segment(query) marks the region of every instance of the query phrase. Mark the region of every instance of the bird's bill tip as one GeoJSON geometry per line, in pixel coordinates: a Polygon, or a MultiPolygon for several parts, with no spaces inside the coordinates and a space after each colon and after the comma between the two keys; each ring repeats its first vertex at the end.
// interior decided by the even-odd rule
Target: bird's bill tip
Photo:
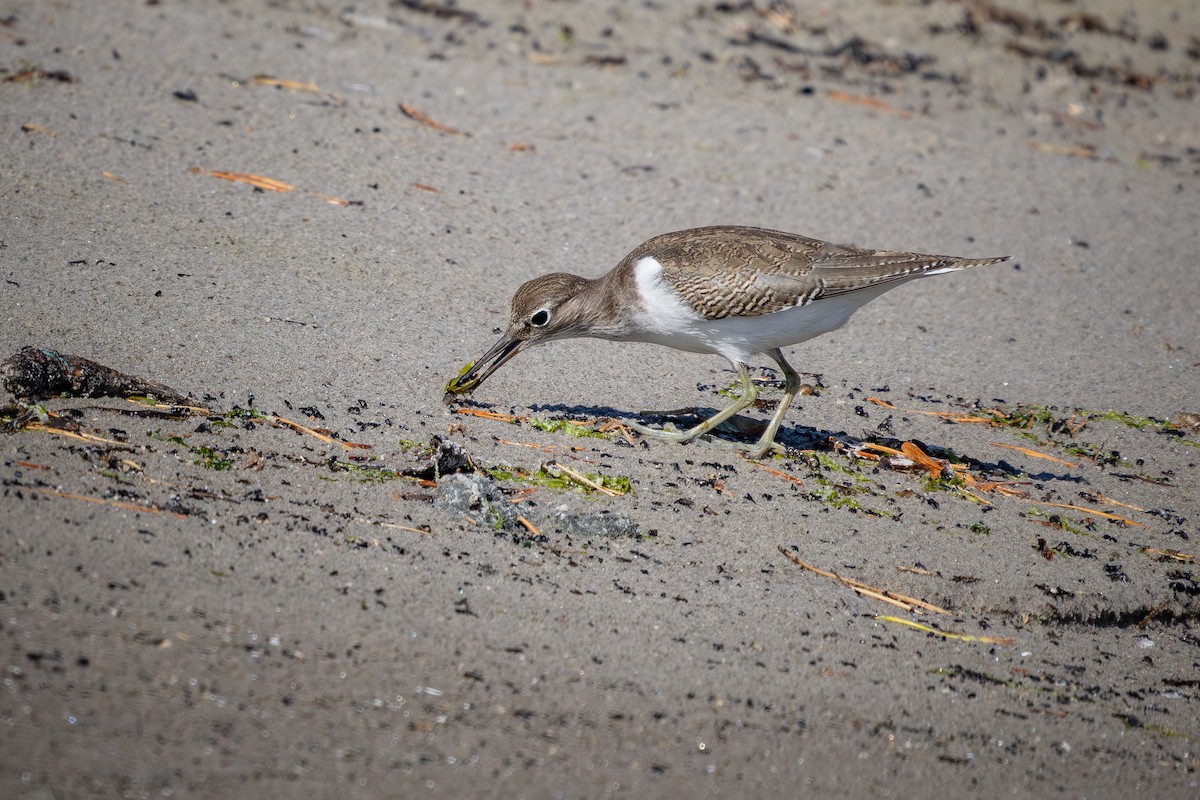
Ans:
{"type": "Polygon", "coordinates": [[[470,393],[481,384],[494,372],[517,354],[525,345],[526,341],[505,335],[478,360],[467,363],[458,374],[447,383],[445,389],[445,399],[448,403],[456,396],[470,393]]]}

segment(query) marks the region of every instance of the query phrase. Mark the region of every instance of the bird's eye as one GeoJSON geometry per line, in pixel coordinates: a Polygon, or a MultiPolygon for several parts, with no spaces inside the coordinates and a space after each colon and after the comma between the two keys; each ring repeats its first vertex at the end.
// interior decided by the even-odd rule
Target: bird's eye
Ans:
{"type": "Polygon", "coordinates": [[[535,327],[543,327],[549,323],[551,315],[548,309],[542,308],[533,313],[530,319],[530,323],[535,327]]]}

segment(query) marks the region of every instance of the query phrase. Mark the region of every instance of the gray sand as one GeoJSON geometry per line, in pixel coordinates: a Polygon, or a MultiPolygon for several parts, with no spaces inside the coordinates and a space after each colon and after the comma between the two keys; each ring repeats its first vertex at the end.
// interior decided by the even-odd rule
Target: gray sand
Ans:
{"type": "Polygon", "coordinates": [[[1200,392],[1198,15],[1193,2],[1058,2],[798,4],[794,24],[767,4],[461,1],[468,15],[434,15],[436,4],[0,2],[1,359],[30,344],[78,354],[191,394],[211,415],[156,419],[123,399],[48,399],[60,427],[5,433],[0,517],[2,796],[799,796],[1198,796],[1200,430],[1187,426],[1200,392]],[[750,224],[867,246],[969,256],[1015,255],[1011,263],[905,285],[862,310],[845,329],[787,352],[821,391],[796,403],[780,439],[797,450],[760,468],[717,446],[566,436],[529,421],[610,418],[646,409],[719,408],[732,374],[721,360],[643,345],[580,340],[529,351],[495,374],[463,408],[520,416],[516,424],[453,412],[441,402],[444,383],[495,339],[517,285],[549,270],[597,276],[654,233],[714,223],[750,224]],[[955,459],[975,484],[959,486],[830,447],[869,441],[955,459]],[[799,567],[787,557],[950,610],[919,615],[799,567]],[[550,460],[634,490],[607,497],[538,471],[550,460]],[[1030,415],[1029,427],[946,421],[991,408],[1030,415]],[[437,477],[435,436],[470,461],[459,477],[437,477]],[[254,173],[297,188],[274,193],[208,173],[254,173]],[[265,414],[331,433],[336,441],[297,432],[265,414]],[[401,103],[458,133],[404,115],[401,103]],[[940,638],[905,621],[972,638],[940,638]]]}

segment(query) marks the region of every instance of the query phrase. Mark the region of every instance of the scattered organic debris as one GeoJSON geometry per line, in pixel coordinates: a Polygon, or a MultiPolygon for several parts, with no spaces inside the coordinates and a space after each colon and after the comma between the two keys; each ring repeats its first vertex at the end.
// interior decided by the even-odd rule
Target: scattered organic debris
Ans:
{"type": "Polygon", "coordinates": [[[1194,433],[1200,433],[1200,414],[1184,412],[1180,412],[1174,416],[1168,424],[1170,428],[1188,431],[1194,433]]]}
{"type": "Polygon", "coordinates": [[[1066,461],[1050,455],[1046,454],[1027,448],[1015,445],[996,442],[992,442],[992,446],[1014,450],[1030,457],[1051,461],[1070,468],[1076,467],[1075,463],[1066,461]]]}
{"type": "Polygon", "coordinates": [[[888,458],[880,461],[880,465],[899,470],[919,469],[929,473],[930,488],[954,488],[973,500],[988,505],[992,504],[976,492],[992,492],[1011,497],[1025,497],[1026,493],[1016,487],[1013,481],[984,480],[972,475],[965,464],[934,458],[928,455],[915,442],[904,442],[899,449],[872,442],[864,442],[852,453],[859,458],[878,458],[871,453],[882,453],[888,458]]]}
{"type": "Polygon", "coordinates": [[[1098,510],[1075,505],[1041,501],[1041,505],[1083,512],[1087,514],[1097,516],[1131,526],[1142,527],[1142,524],[1121,516],[1098,510]]]}
{"type": "Polygon", "coordinates": [[[781,478],[799,486],[804,486],[803,480],[795,476],[780,470],[771,467],[758,460],[754,459],[743,458],[743,460],[771,474],[781,478]]]}
{"type": "Polygon", "coordinates": [[[28,422],[22,425],[11,427],[10,430],[25,430],[42,432],[74,439],[88,443],[108,445],[113,448],[131,450],[136,449],[123,442],[109,439],[72,428],[72,423],[66,422],[66,426],[55,424],[32,422],[28,422]]]}
{"type": "Polygon", "coordinates": [[[872,586],[863,582],[841,576],[836,573],[820,569],[803,561],[783,546],[779,546],[779,551],[793,563],[807,570],[840,583],[861,595],[893,605],[911,613],[918,614],[929,612],[948,615],[952,612],[922,600],[872,586]]]}
{"type": "MultiPolygon", "coordinates": [[[[14,490],[86,502],[132,512],[167,513],[180,517],[212,514],[211,509],[184,507],[176,497],[233,504],[242,502],[234,491],[195,484],[184,490],[173,488],[170,502],[140,496],[132,487],[167,483],[146,473],[129,453],[153,451],[161,441],[178,447],[168,452],[191,469],[219,472],[261,470],[265,461],[280,459],[320,471],[320,479],[382,484],[407,481],[414,489],[391,490],[395,496],[459,509],[468,523],[492,528],[523,547],[536,543],[558,554],[551,539],[555,531],[571,536],[640,536],[636,522],[612,508],[580,513],[558,509],[550,516],[535,499],[542,490],[606,496],[618,501],[632,493],[631,479],[563,461],[590,464],[589,449],[573,444],[551,448],[557,457],[536,467],[479,464],[458,444],[434,437],[428,445],[400,439],[400,451],[409,462],[394,465],[361,453],[371,445],[348,441],[332,431],[249,407],[219,412],[186,403],[179,393],[82,359],[31,347],[4,363],[7,387],[26,398],[40,385],[42,395],[152,395],[171,404],[131,403],[129,408],[84,407],[138,418],[176,421],[203,418],[196,430],[149,431],[149,440],[137,444],[119,427],[90,431],[81,424],[82,407],[59,412],[36,405],[15,405],[5,410],[5,429],[53,434],[87,446],[106,477],[118,483],[114,494],[99,497],[70,492],[37,479],[34,465],[11,485],[14,490]],[[270,452],[209,439],[227,428],[263,429],[267,426],[292,431],[327,447],[304,445],[294,454],[270,452]]],[[[1027,497],[1014,475],[995,481],[979,473],[996,467],[911,441],[851,442],[843,435],[826,435],[819,449],[787,453],[812,472],[798,475],[755,461],[754,466],[796,487],[815,486],[800,492],[802,498],[836,508],[899,519],[899,514],[870,508],[861,501],[863,494],[890,504],[905,494],[889,490],[872,475],[882,469],[915,472],[923,477],[926,492],[949,491],[988,505],[984,495],[1027,497]],[[863,460],[876,466],[864,471],[863,460]]],[[[1038,449],[994,441],[1000,448],[1071,469],[1076,465],[1044,451],[1049,447],[1085,449],[1091,445],[1061,438],[1082,431],[1089,421],[1114,424],[1186,444],[1189,429],[1178,424],[1116,411],[1062,411],[1040,407],[974,407],[962,403],[963,410],[935,411],[913,410],[953,423],[980,423],[1038,440],[1038,449]]],[[[1097,521],[1142,528],[1148,523],[1095,507],[1115,505],[1160,517],[1164,514],[1110,499],[1097,491],[1077,490],[1085,505],[1040,491],[1022,515],[1037,525],[1098,540],[1097,521]],[[1074,520],[1051,509],[1077,512],[1074,520]]],[[[623,429],[614,420],[548,418],[461,407],[454,412],[567,436],[604,436],[623,429]]],[[[781,547],[786,557],[801,567],[843,584],[857,593],[912,613],[951,613],[935,605],[813,567],[781,547]]],[[[1186,572],[1195,557],[1176,549],[1140,545],[1137,549],[1156,560],[1178,564],[1170,585],[1186,595],[1195,584],[1186,572]]],[[[339,512],[337,519],[430,536],[430,526],[339,512]]],[[[1042,538],[1035,549],[1044,559],[1096,557],[1066,542],[1042,538]]],[[[943,638],[1003,644],[1008,640],[980,637],[898,622],[943,638]]],[[[699,482],[732,499],[739,491],[726,485],[730,475],[716,475],[699,482]]],[[[379,546],[379,540],[345,530],[345,541],[355,546],[379,546]]],[[[994,535],[986,523],[956,526],[982,536],[994,535]]],[[[315,532],[326,531],[332,506],[324,504],[325,524],[307,523],[315,532]]],[[[1128,580],[1118,563],[1109,572],[1110,580],[1128,580]]],[[[300,408],[312,420],[323,419],[316,408],[300,408]]],[[[876,399],[873,404],[898,411],[893,405],[876,399]]],[[[510,442],[543,450],[546,446],[510,442]]]]}
{"type": "Polygon", "coordinates": [[[150,513],[165,513],[178,518],[187,518],[187,514],[151,505],[146,505],[111,499],[94,497],[56,490],[45,487],[23,487],[31,493],[53,496],[96,504],[103,505],[130,511],[150,513]]]}
{"type": "Polygon", "coordinates": [[[539,529],[525,517],[518,515],[516,518],[517,523],[526,529],[532,537],[537,538],[542,535],[539,529]]]}
{"type": "Polygon", "coordinates": [[[461,408],[454,409],[454,413],[467,415],[514,424],[519,424],[528,420],[528,417],[524,417],[516,415],[506,414],[478,409],[461,408]]]}
{"type": "MultiPolygon", "coordinates": [[[[620,433],[632,444],[628,429],[618,421],[610,418],[575,420],[559,418],[545,418],[507,414],[480,409],[468,408],[454,408],[454,413],[518,425],[528,424],[530,427],[547,432],[564,434],[575,437],[590,437],[607,439],[609,434],[615,432],[620,433]]],[[[505,442],[511,444],[523,444],[515,442],[505,442]]]]}
{"type": "Polygon", "coordinates": [[[70,72],[63,70],[44,70],[40,68],[28,68],[4,77],[4,83],[30,83],[38,81],[53,81],[63,83],[74,83],[78,80],[70,72]]]}
{"type": "Polygon", "coordinates": [[[619,55],[610,55],[590,54],[583,57],[582,64],[589,66],[610,67],[625,65],[627,60],[625,56],[619,55]]]}
{"type": "Polygon", "coordinates": [[[1145,512],[1147,509],[1110,498],[1099,492],[1081,492],[1082,496],[1091,502],[1101,503],[1119,506],[1139,512],[1145,512]]]}
{"type": "Polygon", "coordinates": [[[1185,563],[1196,563],[1196,556],[1176,550],[1171,550],[1148,547],[1144,547],[1139,550],[1144,553],[1157,556],[1164,560],[1168,559],[1185,563]]]}
{"type": "Polygon", "coordinates": [[[1092,160],[1097,160],[1100,156],[1096,146],[1089,144],[1061,145],[1046,143],[1034,140],[1029,143],[1030,148],[1051,155],[1059,155],[1092,160]]]}
{"type": "Polygon", "coordinates": [[[557,471],[579,484],[606,495],[617,497],[625,495],[626,491],[614,489],[604,485],[603,478],[599,482],[556,462],[549,462],[543,466],[543,470],[552,475],[557,471]]]}
{"type": "Polygon", "coordinates": [[[911,112],[896,107],[889,103],[874,97],[852,94],[838,90],[832,90],[827,94],[832,101],[864,106],[873,110],[896,114],[902,119],[911,118],[911,112]]]}
{"type": "MultiPolygon", "coordinates": [[[[900,471],[917,471],[926,475],[925,491],[951,491],[986,507],[994,504],[986,495],[1028,500],[1030,482],[1011,474],[998,479],[977,474],[976,468],[995,469],[979,462],[953,456],[936,459],[916,442],[897,442],[893,445],[872,441],[853,443],[831,435],[819,448],[874,462],[880,467],[900,471]]],[[[1136,429],[1154,428],[1187,444],[1191,441],[1179,438],[1179,425],[1114,411],[1098,412],[1076,410],[1062,420],[1050,408],[1021,406],[1006,408],[997,406],[956,411],[908,410],[954,423],[983,424],[1011,429],[1023,436],[1037,438],[1027,431],[1037,423],[1052,432],[1079,432],[1089,420],[1104,419],[1136,429]]],[[[892,496],[883,486],[818,450],[790,451],[785,454],[809,464],[817,487],[803,495],[808,499],[835,508],[851,510],[875,516],[896,518],[896,514],[863,504],[858,496],[863,494],[886,499],[892,496]],[[845,473],[850,479],[831,480],[824,475],[829,472],[845,473]]],[[[1143,527],[1143,523],[1122,515],[1074,503],[1056,503],[1045,497],[1039,504],[1083,513],[1082,522],[1076,523],[1056,514],[1047,516],[1036,510],[1025,513],[1036,523],[1075,533],[1087,534],[1100,519],[1131,527],[1143,527]]],[[[598,420],[545,419],[461,407],[456,413],[514,424],[527,424],[545,431],[591,436],[609,429],[598,420]]],[[[995,441],[995,446],[1072,469],[1078,464],[1032,448],[995,441]]],[[[539,473],[507,472],[496,477],[529,481],[542,486],[554,476],[539,473]]],[[[758,462],[754,466],[799,487],[806,485],[803,478],[758,462]]],[[[1079,492],[1087,500],[1144,511],[1135,505],[1116,502],[1098,493],[1079,492]]],[[[1087,445],[1071,444],[1061,446],[1066,453],[1087,453],[1087,445]]],[[[987,535],[990,527],[978,522],[966,527],[974,532],[987,535]]],[[[895,405],[875,398],[868,399],[876,405],[899,411],[895,405]]],[[[496,439],[505,443],[555,451],[541,446],[496,439]]],[[[1130,466],[1114,453],[1105,461],[1130,466]]],[[[1056,441],[1037,440],[1042,445],[1056,446],[1056,441]]]]}
{"type": "Polygon", "coordinates": [[[564,433],[569,436],[607,439],[606,433],[612,428],[607,428],[608,420],[590,420],[580,421],[557,418],[548,419],[537,417],[531,417],[528,422],[531,427],[538,430],[554,433],[564,433]]]}
{"type": "MultiPolygon", "coordinates": [[[[199,167],[192,167],[187,170],[191,174],[203,175],[233,182],[248,184],[257,190],[283,193],[290,192],[299,188],[291,184],[264,176],[249,173],[205,170],[199,167]]],[[[361,205],[361,201],[353,201],[305,190],[306,194],[319,198],[331,205],[342,206],[361,205]]]]}
{"type": "Polygon", "coordinates": [[[636,539],[642,537],[638,524],[626,515],[606,510],[588,513],[578,513],[561,506],[553,515],[554,522],[566,535],[590,538],[598,537],[611,538],[627,537],[636,539]]]}
{"type": "Polygon", "coordinates": [[[612,476],[597,474],[585,474],[565,468],[561,464],[551,461],[532,470],[512,465],[481,466],[479,470],[497,481],[524,483],[534,486],[562,490],[580,487],[587,492],[597,492],[611,496],[620,496],[632,494],[632,486],[629,478],[622,476],[612,476]]]}
{"type": "Polygon", "coordinates": [[[252,78],[250,82],[257,84],[296,91],[312,93],[321,93],[322,90],[317,86],[315,82],[302,82],[291,80],[279,79],[266,75],[257,75],[252,78]]]}
{"type": "Polygon", "coordinates": [[[518,525],[516,512],[505,499],[497,482],[486,475],[475,473],[454,473],[439,479],[435,505],[452,510],[471,518],[483,517],[483,523],[496,530],[512,530],[518,525]]]}
{"type": "Polygon", "coordinates": [[[286,427],[303,434],[311,436],[329,444],[336,443],[347,449],[371,448],[369,444],[350,442],[334,438],[321,431],[307,427],[293,421],[275,415],[267,414],[260,416],[263,420],[277,427],[286,427]]]}
{"type": "Polygon", "coordinates": [[[424,536],[433,536],[433,531],[429,526],[415,527],[387,521],[380,519],[375,519],[363,517],[356,517],[355,521],[377,527],[392,530],[397,530],[405,532],[414,533],[424,536]]]}
{"type": "Polygon", "coordinates": [[[446,134],[460,136],[467,136],[464,132],[451,126],[444,124],[433,119],[423,112],[406,103],[401,103],[399,106],[400,111],[413,120],[425,126],[446,134]]]}
{"type": "Polygon", "coordinates": [[[561,452],[564,450],[571,452],[583,450],[584,448],[579,446],[565,447],[550,445],[544,445],[533,443],[512,441],[493,436],[493,440],[501,444],[539,450],[544,452],[553,453],[561,452]]]}
{"type": "Polygon", "coordinates": [[[489,25],[488,21],[475,12],[460,8],[452,3],[436,2],[429,0],[396,0],[392,3],[414,12],[422,13],[443,19],[454,19],[463,22],[485,27],[489,25]]]}
{"type": "MultiPolygon", "coordinates": [[[[830,571],[823,570],[809,564],[800,559],[783,546],[779,546],[779,551],[793,563],[807,570],[840,583],[862,596],[881,601],[918,615],[931,612],[950,616],[950,611],[925,601],[888,590],[883,590],[860,581],[842,576],[830,571]]],[[[898,623],[939,637],[969,642],[976,642],[1011,646],[1016,641],[1011,638],[979,636],[949,632],[909,620],[892,616],[879,615],[874,617],[878,621],[898,623]]]]}
{"type": "Polygon", "coordinates": [[[5,389],[19,400],[25,401],[41,399],[62,395],[85,397],[130,397],[139,396],[154,397],[170,403],[188,404],[188,398],[170,387],[121,372],[79,356],[64,354],[49,348],[26,347],[0,364],[5,389]]]}
{"type": "Polygon", "coordinates": [[[192,167],[187,171],[192,174],[199,174],[234,182],[245,183],[257,189],[282,193],[292,191],[298,188],[293,185],[263,176],[248,173],[206,170],[198,167],[192,167]]]}
{"type": "Polygon", "coordinates": [[[873,618],[878,621],[898,624],[942,638],[968,642],[973,642],[1006,646],[1012,646],[1016,643],[1013,637],[998,637],[964,634],[946,631],[911,620],[888,615],[878,615],[873,618]]]}
{"type": "Polygon", "coordinates": [[[478,378],[474,378],[467,380],[463,380],[464,376],[468,374],[474,366],[475,361],[468,361],[460,370],[455,377],[448,381],[444,389],[444,393],[443,402],[448,403],[453,402],[456,395],[468,393],[474,389],[480,382],[478,378]]]}
{"type": "Polygon", "coordinates": [[[760,45],[794,56],[804,56],[818,61],[823,72],[832,75],[841,75],[851,66],[858,67],[870,75],[884,77],[894,77],[918,72],[937,61],[936,56],[905,51],[897,53],[861,36],[853,35],[838,44],[824,48],[813,48],[801,46],[787,37],[795,30],[793,25],[780,25],[776,24],[784,34],[765,33],[752,27],[745,27],[739,34],[730,38],[728,43],[734,46],[749,47],[760,45]]]}
{"type": "Polygon", "coordinates": [[[1010,51],[1026,58],[1064,65],[1079,77],[1088,79],[1101,78],[1115,84],[1119,84],[1145,91],[1153,90],[1155,84],[1164,80],[1164,76],[1150,75],[1136,72],[1123,65],[1117,64],[1104,64],[1094,65],[1085,63],[1076,51],[1056,45],[1044,49],[1040,49],[1018,42],[1009,42],[1006,47],[1010,51]]]}
{"type": "Polygon", "coordinates": [[[51,137],[56,136],[56,132],[48,129],[41,125],[27,122],[28,123],[22,123],[21,130],[28,133],[37,133],[51,137]]]}

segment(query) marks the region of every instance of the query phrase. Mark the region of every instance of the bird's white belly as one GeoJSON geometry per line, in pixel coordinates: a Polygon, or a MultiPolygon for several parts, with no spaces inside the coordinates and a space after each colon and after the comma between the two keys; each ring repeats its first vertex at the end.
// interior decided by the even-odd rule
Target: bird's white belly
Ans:
{"type": "Polygon", "coordinates": [[[710,320],[697,313],[661,280],[662,267],[654,258],[646,257],[634,267],[637,283],[645,308],[636,317],[636,333],[628,338],[638,341],[650,342],[686,351],[720,354],[735,363],[747,361],[751,355],[799,343],[841,327],[857,309],[896,284],[891,284],[827,298],[764,315],[749,317],[732,317],[710,320]]]}

